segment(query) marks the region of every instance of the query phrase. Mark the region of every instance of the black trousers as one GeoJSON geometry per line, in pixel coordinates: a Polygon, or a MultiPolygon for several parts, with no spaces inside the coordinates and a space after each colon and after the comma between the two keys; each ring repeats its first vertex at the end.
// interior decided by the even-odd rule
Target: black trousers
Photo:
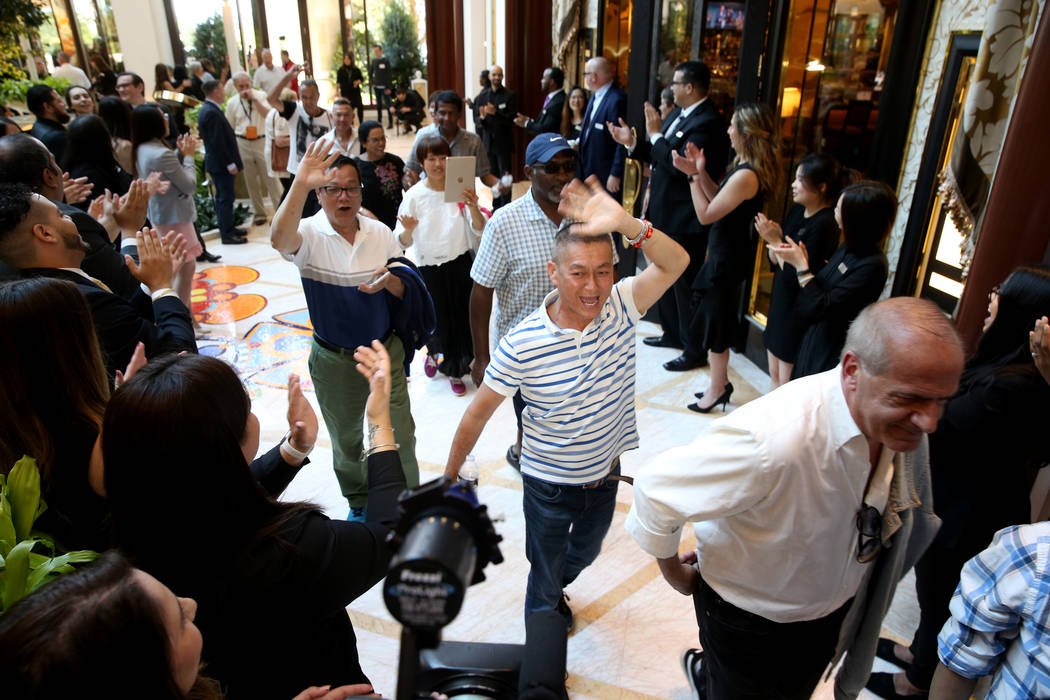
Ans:
{"type": "Polygon", "coordinates": [[[422,265],[418,268],[433,301],[437,323],[435,331],[427,341],[428,353],[435,358],[438,353],[444,355],[438,366],[439,371],[451,378],[458,378],[469,373],[473,355],[473,348],[469,317],[469,299],[473,284],[470,274],[472,259],[470,253],[465,253],[450,261],[439,265],[422,265]]]}
{"type": "MultiPolygon", "coordinates": [[[[504,173],[508,173],[512,171],[511,156],[511,143],[493,140],[487,151],[491,173],[498,178],[502,177],[504,173]]],[[[511,192],[494,198],[493,205],[494,209],[498,209],[511,201],[511,192]]]]}
{"type": "Polygon", "coordinates": [[[692,286],[706,254],[707,231],[705,228],[702,232],[680,237],[672,236],[673,240],[683,245],[691,257],[686,269],[657,302],[657,312],[665,338],[683,345],[683,354],[690,359],[699,359],[705,355],[704,350],[699,346],[698,339],[692,336],[690,332],[694,316],[694,294],[692,286]]]}
{"type": "Polygon", "coordinates": [[[823,618],[791,623],[778,623],[733,606],[718,595],[701,577],[693,597],[702,647],[704,651],[702,677],[698,679],[702,698],[709,700],[742,700],[746,699],[809,700],[834,652],[841,625],[851,601],[823,618]]]}

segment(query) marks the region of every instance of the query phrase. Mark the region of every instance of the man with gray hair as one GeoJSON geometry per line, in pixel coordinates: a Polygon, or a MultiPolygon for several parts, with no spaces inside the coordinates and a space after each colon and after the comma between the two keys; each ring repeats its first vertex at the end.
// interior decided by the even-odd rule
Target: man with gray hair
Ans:
{"type": "Polygon", "coordinates": [[[663,576],[676,591],[693,597],[703,651],[688,649],[681,660],[696,698],[809,698],[828,664],[848,654],[836,680],[836,698],[856,698],[870,673],[881,623],[899,580],[928,546],[940,523],[932,511],[926,435],[935,429],[946,401],[955,393],[964,360],[962,345],[950,321],[929,301],[902,296],[868,306],[851,325],[838,367],[793,381],[710,424],[692,443],[662,453],[638,474],[626,528],[644,550],[656,558],[663,576]],[[677,553],[684,523],[693,521],[697,550],[677,553]]]}
{"type": "Polygon", "coordinates": [[[275,212],[281,200],[282,188],[276,178],[268,175],[265,153],[265,120],[270,108],[266,101],[266,94],[252,89],[250,77],[247,72],[239,71],[230,77],[237,94],[226,102],[225,114],[236,136],[238,150],[243,161],[246,184],[253,204],[255,226],[266,223],[267,219],[264,198],[268,191],[275,212]]]}

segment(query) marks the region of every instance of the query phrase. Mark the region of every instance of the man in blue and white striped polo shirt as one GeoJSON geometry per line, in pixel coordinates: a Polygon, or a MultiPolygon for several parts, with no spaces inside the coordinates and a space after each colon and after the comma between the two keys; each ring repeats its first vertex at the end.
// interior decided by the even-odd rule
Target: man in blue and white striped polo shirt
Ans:
{"type": "Polygon", "coordinates": [[[562,590],[597,557],[614,512],[616,489],[620,454],[638,446],[634,406],[635,325],[642,315],[671,285],[689,262],[685,249],[647,223],[629,216],[593,176],[586,184],[575,180],[563,189],[559,213],[579,222],[558,232],[547,271],[555,288],[538,308],[503,336],[489,363],[483,383],[462,420],[454,438],[445,473],[454,479],[498,404],[520,390],[524,403],[521,460],[526,528],[526,554],[531,564],[525,603],[525,618],[538,610],[557,609],[573,624],[562,590]],[[643,249],[651,263],[642,274],[613,283],[613,250],[610,232],[619,232],[643,249]]]}

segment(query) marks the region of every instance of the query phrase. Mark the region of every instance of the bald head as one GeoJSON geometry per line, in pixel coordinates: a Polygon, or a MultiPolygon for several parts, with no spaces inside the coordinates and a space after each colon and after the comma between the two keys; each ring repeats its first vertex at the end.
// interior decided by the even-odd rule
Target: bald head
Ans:
{"type": "Polygon", "coordinates": [[[585,65],[585,81],[588,87],[592,92],[612,81],[614,76],[612,63],[604,57],[596,57],[587,61],[585,65]]]}
{"type": "Polygon", "coordinates": [[[501,66],[497,65],[492,65],[489,70],[489,79],[493,90],[497,90],[502,89],[504,77],[504,72],[501,66]]]}
{"type": "Polygon", "coordinates": [[[863,310],[850,326],[842,353],[851,352],[857,356],[865,370],[878,376],[890,372],[897,361],[906,361],[919,352],[941,352],[951,357],[962,358],[964,353],[962,343],[953,324],[935,304],[927,300],[910,297],[894,297],[870,305],[863,310]]]}

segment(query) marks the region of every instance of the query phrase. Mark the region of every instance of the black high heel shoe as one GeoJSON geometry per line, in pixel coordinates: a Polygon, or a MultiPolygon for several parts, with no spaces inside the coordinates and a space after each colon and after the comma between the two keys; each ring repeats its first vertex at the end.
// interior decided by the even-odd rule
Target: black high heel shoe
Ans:
{"type": "MultiPolygon", "coordinates": [[[[734,389],[731,382],[727,382],[723,392],[712,405],[705,408],[700,407],[698,403],[689,404],[687,408],[692,411],[703,414],[710,413],[714,407],[721,404],[724,413],[734,389]]],[[[703,392],[695,394],[699,398],[703,397],[703,392]]]]}

